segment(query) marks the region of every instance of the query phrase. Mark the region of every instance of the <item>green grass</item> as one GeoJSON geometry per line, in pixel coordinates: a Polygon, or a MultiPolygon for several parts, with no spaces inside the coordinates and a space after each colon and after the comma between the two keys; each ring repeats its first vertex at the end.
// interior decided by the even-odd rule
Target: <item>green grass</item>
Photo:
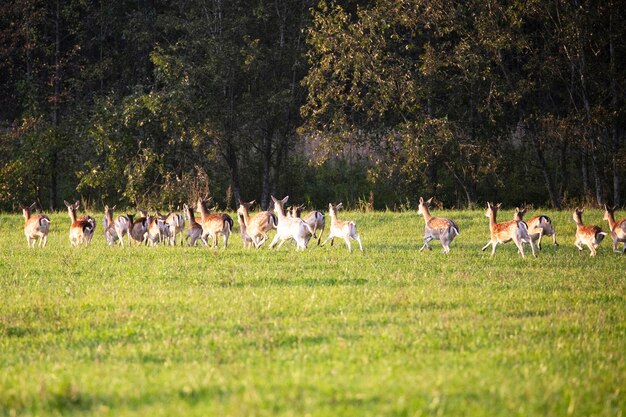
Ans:
{"type": "MultiPolygon", "coordinates": [[[[512,243],[499,247],[494,258],[479,249],[488,241],[488,223],[482,211],[433,212],[456,219],[462,231],[446,257],[437,241],[432,252],[418,253],[424,221],[414,213],[342,213],[342,217],[356,220],[366,251],[349,254],[342,241],[322,248],[312,245],[304,254],[286,245],[280,251],[242,250],[239,235],[233,236],[228,250],[172,247],[105,247],[100,220],[91,248],[70,248],[68,237],[69,220],[65,214],[55,214],[47,248],[28,250],[19,215],[0,215],[0,415],[291,416],[621,416],[626,408],[626,256],[612,253],[610,240],[604,240],[595,259],[573,247],[574,227],[570,212],[552,213],[561,246],[554,248],[547,239],[538,258],[519,258],[512,243]]],[[[598,210],[585,213],[585,221],[606,227],[598,210]]],[[[503,210],[500,219],[510,219],[511,210],[503,210]]]]}

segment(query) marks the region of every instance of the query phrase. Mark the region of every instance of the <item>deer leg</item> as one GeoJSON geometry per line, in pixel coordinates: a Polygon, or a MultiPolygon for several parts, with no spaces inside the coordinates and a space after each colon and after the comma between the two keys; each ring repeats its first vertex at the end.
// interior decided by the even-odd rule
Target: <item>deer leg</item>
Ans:
{"type": "Polygon", "coordinates": [[[345,241],[347,246],[350,253],[352,252],[351,244],[350,243],[349,238],[350,237],[346,236],[344,237],[344,241],[345,241]]]}
{"type": "MultiPolygon", "coordinates": [[[[334,237],[331,233],[324,241],[320,246],[324,246],[328,241],[333,239],[334,237]]],[[[331,245],[332,247],[332,242],[331,245]]]]}
{"type": "MultiPolygon", "coordinates": [[[[484,251],[492,244],[492,240],[491,240],[480,250],[484,251]]],[[[495,252],[495,249],[494,250],[495,252]]]]}
{"type": "Polygon", "coordinates": [[[359,244],[359,246],[362,253],[363,251],[363,249],[361,240],[359,235],[357,234],[355,234],[354,238],[359,244]]]}

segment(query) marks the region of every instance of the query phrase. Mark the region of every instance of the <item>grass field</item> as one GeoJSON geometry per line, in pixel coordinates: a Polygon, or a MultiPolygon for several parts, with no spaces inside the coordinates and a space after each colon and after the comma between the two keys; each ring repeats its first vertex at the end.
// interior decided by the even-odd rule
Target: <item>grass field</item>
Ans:
{"type": "MultiPolygon", "coordinates": [[[[569,212],[542,212],[553,217],[561,246],[554,248],[548,238],[538,258],[520,259],[511,243],[499,247],[494,258],[479,249],[488,241],[488,220],[481,211],[433,211],[456,219],[462,231],[446,257],[437,241],[432,252],[418,253],[424,221],[414,213],[342,213],[342,218],[355,218],[366,250],[349,254],[342,242],[322,248],[312,245],[303,253],[285,245],[280,251],[242,249],[240,236],[233,236],[228,250],[172,247],[105,247],[100,215],[92,247],[71,249],[68,240],[69,219],[65,213],[52,215],[52,231],[45,250],[27,249],[20,215],[0,215],[0,415],[289,416],[623,416],[626,406],[626,257],[612,252],[610,239],[604,240],[595,259],[573,247],[575,227],[569,212]]],[[[584,222],[608,228],[599,211],[585,212],[584,222]]],[[[498,218],[509,220],[513,211],[503,209],[498,218]]]]}

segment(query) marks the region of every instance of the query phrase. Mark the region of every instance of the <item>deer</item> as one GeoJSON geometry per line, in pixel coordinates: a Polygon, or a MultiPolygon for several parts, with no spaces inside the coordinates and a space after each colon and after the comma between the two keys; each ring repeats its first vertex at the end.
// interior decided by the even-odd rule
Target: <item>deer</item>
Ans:
{"type": "Polygon", "coordinates": [[[251,218],[249,214],[249,208],[255,203],[255,199],[249,202],[240,201],[239,209],[237,210],[238,216],[242,216],[248,237],[249,237],[256,248],[260,248],[264,242],[268,240],[267,231],[277,228],[278,220],[275,214],[268,211],[263,211],[256,214],[251,218]]]}
{"type": "Polygon", "coordinates": [[[129,236],[129,245],[130,243],[130,237],[129,233],[130,219],[126,216],[121,215],[114,218],[113,213],[116,207],[117,206],[110,207],[105,204],[105,213],[103,222],[105,239],[109,246],[113,246],[118,239],[122,247],[124,245],[123,238],[124,234],[129,236]]]}
{"type": "Polygon", "coordinates": [[[335,237],[344,239],[350,253],[352,252],[352,247],[350,242],[350,238],[358,242],[361,252],[363,252],[363,248],[361,240],[356,228],[356,223],[353,221],[344,221],[338,219],[337,212],[343,208],[342,202],[336,205],[329,203],[329,214],[331,218],[331,223],[329,233],[326,239],[320,246],[324,246],[330,239],[331,245],[335,237]]]}
{"type": "Polygon", "coordinates": [[[289,217],[285,214],[284,205],[288,202],[289,196],[284,197],[283,199],[279,200],[272,195],[271,197],[274,204],[274,211],[278,219],[277,230],[276,234],[269,246],[271,250],[280,240],[280,244],[278,244],[277,251],[283,245],[285,241],[292,239],[296,242],[296,250],[305,250],[307,243],[306,237],[308,232],[314,235],[312,228],[300,218],[295,218],[289,217]]]}
{"type": "Polygon", "coordinates": [[[228,214],[222,213],[212,213],[207,208],[204,201],[202,199],[198,199],[197,205],[197,209],[201,214],[201,223],[203,231],[202,238],[205,241],[209,235],[212,237],[212,248],[218,248],[218,236],[223,235],[224,247],[226,249],[231,231],[233,226],[233,220],[228,214]]]}
{"type": "Polygon", "coordinates": [[[506,222],[496,223],[496,218],[497,212],[501,206],[501,203],[494,205],[488,202],[485,216],[489,218],[490,224],[489,223],[491,239],[482,249],[483,252],[492,244],[492,256],[494,256],[497,244],[503,244],[512,240],[518,248],[518,252],[523,258],[525,257],[522,242],[530,243],[532,255],[536,257],[535,247],[533,242],[528,235],[528,226],[522,221],[516,221],[514,220],[506,222]]]}
{"type": "Polygon", "coordinates": [[[170,232],[170,225],[166,221],[165,216],[159,216],[158,214],[154,216],[148,216],[148,222],[147,243],[152,246],[155,246],[162,242],[169,240],[170,232]]]}
{"type": "Polygon", "coordinates": [[[183,232],[185,228],[185,219],[179,214],[173,212],[169,212],[165,215],[163,215],[157,210],[157,216],[164,219],[169,226],[169,235],[167,241],[169,245],[176,245],[177,236],[181,235],[180,236],[180,243],[182,247],[184,237],[183,232]]]}
{"type": "Polygon", "coordinates": [[[255,242],[249,234],[247,230],[246,221],[244,215],[238,211],[237,216],[239,226],[244,249],[252,248],[253,245],[258,248],[255,242]]]}
{"type": "Polygon", "coordinates": [[[589,249],[593,258],[597,253],[597,248],[607,234],[608,233],[602,231],[601,227],[594,225],[584,225],[582,219],[582,215],[584,211],[584,207],[579,209],[577,206],[572,215],[574,221],[577,227],[575,245],[581,254],[583,250],[582,244],[586,245],[589,249]]]}
{"type": "Polygon", "coordinates": [[[29,206],[20,205],[25,220],[24,227],[24,232],[27,242],[29,248],[34,248],[36,243],[39,248],[45,247],[47,243],[47,238],[51,222],[48,216],[44,214],[32,214],[32,211],[37,208],[38,204],[35,202],[29,206]]]}
{"type": "Polygon", "coordinates": [[[197,222],[194,213],[193,208],[184,203],[183,210],[189,221],[189,226],[187,230],[185,240],[188,242],[189,246],[195,246],[199,238],[205,246],[208,243],[202,239],[203,229],[201,225],[197,222]]]}
{"type": "MultiPolygon", "coordinates": [[[[552,221],[548,216],[542,215],[538,215],[525,222],[528,227],[528,233],[531,239],[537,242],[536,245],[540,251],[542,248],[542,240],[543,236],[552,236],[554,246],[558,246],[556,235],[556,231],[552,223],[552,221]]],[[[523,221],[523,216],[527,213],[527,208],[522,209],[516,208],[514,213],[513,220],[518,221],[523,221]]]]}
{"type": "Polygon", "coordinates": [[[129,230],[130,239],[138,244],[147,243],[149,222],[148,216],[148,212],[144,210],[139,209],[137,210],[140,215],[136,220],[133,215],[128,215],[130,221],[129,230]]]}
{"type": "Polygon", "coordinates": [[[96,222],[94,218],[90,216],[83,216],[79,218],[76,217],[76,211],[80,206],[80,202],[76,201],[73,205],[64,200],[65,205],[66,205],[71,222],[69,236],[70,242],[73,247],[83,244],[87,247],[89,245],[93,236],[96,226],[96,222]]]}
{"type": "MultiPolygon", "coordinates": [[[[317,244],[320,245],[321,240],[325,227],[325,218],[324,214],[320,211],[315,210],[307,214],[303,219],[313,230],[314,234],[320,229],[320,234],[317,239],[317,244]]],[[[300,218],[304,207],[303,205],[299,205],[292,208],[292,217],[296,218],[300,218]]],[[[307,239],[307,244],[313,235],[307,234],[306,241],[307,239]]]]}
{"type": "Polygon", "coordinates": [[[450,244],[456,236],[460,235],[459,227],[453,220],[445,218],[435,217],[432,216],[429,211],[429,205],[432,203],[433,197],[426,201],[420,196],[418,208],[418,214],[423,216],[425,221],[424,237],[423,238],[424,243],[418,252],[422,252],[425,248],[432,250],[429,244],[430,240],[440,240],[442,245],[444,254],[449,254],[450,248],[450,244]]]}
{"type": "Polygon", "coordinates": [[[605,211],[603,219],[607,221],[609,225],[610,230],[613,241],[613,248],[614,252],[619,253],[626,254],[626,218],[620,220],[616,222],[615,220],[614,213],[617,206],[610,208],[605,204],[605,211]],[[619,243],[623,243],[623,248],[622,252],[619,252],[618,247],[619,243]]]}

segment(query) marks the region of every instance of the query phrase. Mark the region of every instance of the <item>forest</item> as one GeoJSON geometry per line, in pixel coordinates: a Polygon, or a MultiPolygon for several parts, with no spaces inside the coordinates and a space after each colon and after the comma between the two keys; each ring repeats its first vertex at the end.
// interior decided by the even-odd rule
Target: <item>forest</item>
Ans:
{"type": "Polygon", "coordinates": [[[527,204],[561,209],[575,205],[624,204],[626,194],[625,39],[625,6],[619,1],[383,0],[181,0],[10,0],[0,3],[0,210],[11,211],[37,200],[46,210],[62,209],[64,199],[98,207],[114,204],[157,208],[178,207],[199,197],[212,199],[214,205],[233,209],[237,201],[255,199],[266,209],[272,194],[320,208],[332,201],[360,209],[413,209],[420,196],[433,197],[446,207],[467,208],[495,201],[511,206],[527,204]]]}

